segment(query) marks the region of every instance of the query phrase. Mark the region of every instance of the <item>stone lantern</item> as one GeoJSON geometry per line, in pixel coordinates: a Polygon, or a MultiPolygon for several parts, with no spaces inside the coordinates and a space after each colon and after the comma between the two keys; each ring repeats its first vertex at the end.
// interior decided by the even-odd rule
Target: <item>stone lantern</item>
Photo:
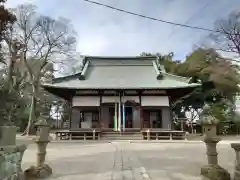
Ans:
{"type": "Polygon", "coordinates": [[[47,144],[50,142],[50,138],[49,134],[50,130],[50,127],[47,122],[43,115],[41,115],[36,124],[37,128],[36,138],[34,138],[35,142],[37,146],[37,158],[36,165],[31,167],[25,171],[25,175],[27,178],[31,178],[40,179],[49,177],[52,173],[52,170],[50,166],[46,164],[43,163],[45,163],[46,151],[47,144]]]}
{"type": "Polygon", "coordinates": [[[209,179],[228,180],[230,180],[230,174],[225,169],[218,165],[218,155],[216,147],[218,142],[221,140],[218,136],[217,138],[216,128],[218,121],[212,114],[210,105],[205,105],[201,114],[200,115],[200,120],[202,125],[204,137],[203,142],[205,143],[207,150],[206,152],[207,156],[208,164],[202,167],[201,170],[201,174],[209,179]]]}
{"type": "Polygon", "coordinates": [[[204,136],[207,137],[213,137],[217,136],[217,130],[216,130],[217,128],[218,120],[212,115],[211,108],[209,105],[204,105],[202,113],[200,115],[200,121],[202,125],[202,131],[204,136]]]}
{"type": "Polygon", "coordinates": [[[40,117],[35,125],[37,126],[37,128],[36,139],[34,140],[39,141],[48,141],[49,143],[49,139],[50,127],[47,122],[44,118],[40,117]]]}

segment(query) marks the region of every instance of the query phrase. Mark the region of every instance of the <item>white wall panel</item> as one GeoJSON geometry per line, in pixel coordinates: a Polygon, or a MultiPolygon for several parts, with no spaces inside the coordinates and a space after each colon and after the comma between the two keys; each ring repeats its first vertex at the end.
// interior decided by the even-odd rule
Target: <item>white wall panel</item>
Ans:
{"type": "Polygon", "coordinates": [[[141,99],[141,105],[144,106],[169,106],[169,100],[168,96],[142,96],[141,99]]]}
{"type": "Polygon", "coordinates": [[[120,97],[118,96],[103,96],[102,99],[102,103],[112,103],[119,102],[120,101],[120,97]]]}
{"type": "Polygon", "coordinates": [[[100,106],[100,97],[98,96],[75,96],[74,98],[73,96],[72,102],[72,106],[100,106]]]}

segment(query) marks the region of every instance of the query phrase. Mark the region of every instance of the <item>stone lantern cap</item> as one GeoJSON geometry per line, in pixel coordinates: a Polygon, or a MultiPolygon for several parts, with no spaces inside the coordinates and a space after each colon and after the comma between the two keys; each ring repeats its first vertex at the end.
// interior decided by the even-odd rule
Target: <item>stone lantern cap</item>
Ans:
{"type": "Polygon", "coordinates": [[[35,124],[37,127],[49,126],[47,122],[46,118],[44,118],[44,117],[40,115],[40,116],[35,124]]]}
{"type": "Polygon", "coordinates": [[[207,126],[213,125],[217,125],[218,123],[218,121],[215,117],[211,116],[205,116],[201,118],[200,117],[201,124],[204,125],[209,125],[207,126]]]}
{"type": "Polygon", "coordinates": [[[219,122],[217,118],[215,118],[212,114],[211,107],[209,105],[205,104],[203,108],[203,110],[200,115],[200,121],[202,125],[206,125],[210,126],[211,125],[215,125],[219,123],[217,122],[219,122]]]}

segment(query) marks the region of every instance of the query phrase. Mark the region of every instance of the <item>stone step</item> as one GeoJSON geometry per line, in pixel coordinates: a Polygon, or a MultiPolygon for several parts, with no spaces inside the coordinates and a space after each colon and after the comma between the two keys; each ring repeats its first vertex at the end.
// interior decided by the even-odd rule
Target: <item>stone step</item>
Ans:
{"type": "Polygon", "coordinates": [[[131,136],[127,136],[115,137],[111,136],[113,137],[106,136],[102,136],[101,139],[102,140],[141,140],[144,138],[136,136],[135,137],[131,136]]]}
{"type": "Polygon", "coordinates": [[[104,133],[101,135],[101,139],[106,140],[142,140],[143,138],[141,133],[132,133],[126,132],[128,133],[124,132],[120,133],[121,132],[106,132],[108,133],[104,133]]]}

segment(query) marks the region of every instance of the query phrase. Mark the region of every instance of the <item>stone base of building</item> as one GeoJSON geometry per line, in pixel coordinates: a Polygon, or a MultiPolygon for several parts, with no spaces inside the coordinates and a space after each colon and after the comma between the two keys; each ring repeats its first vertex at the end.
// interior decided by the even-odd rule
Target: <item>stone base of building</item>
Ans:
{"type": "Polygon", "coordinates": [[[206,165],[201,168],[201,175],[202,175],[210,180],[231,180],[230,173],[226,170],[220,166],[218,165],[206,165]]]}
{"type": "Polygon", "coordinates": [[[31,166],[30,168],[26,169],[24,173],[26,180],[37,179],[42,179],[47,178],[52,175],[52,170],[50,166],[46,164],[45,164],[41,166],[31,166]]]}

